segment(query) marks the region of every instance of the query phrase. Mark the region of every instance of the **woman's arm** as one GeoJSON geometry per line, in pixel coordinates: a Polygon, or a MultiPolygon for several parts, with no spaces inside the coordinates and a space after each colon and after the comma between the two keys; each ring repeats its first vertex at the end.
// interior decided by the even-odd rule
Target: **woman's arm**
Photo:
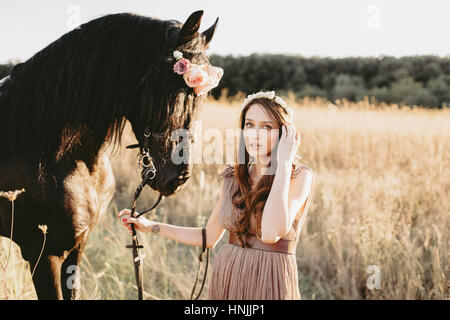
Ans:
{"type": "MultiPolygon", "coordinates": [[[[127,227],[131,230],[130,223],[134,223],[137,231],[148,232],[152,232],[179,242],[189,245],[202,247],[202,238],[201,227],[185,227],[162,223],[150,220],[142,216],[137,219],[133,218],[130,218],[130,209],[124,209],[119,212],[118,216],[121,220],[123,225],[127,227]]],[[[219,222],[219,214],[222,206],[224,189],[222,186],[222,191],[219,198],[209,219],[206,226],[207,248],[214,248],[224,234],[225,230],[219,222]]]]}
{"type": "Polygon", "coordinates": [[[278,148],[277,156],[279,164],[267,199],[263,211],[261,226],[261,241],[268,243],[275,243],[285,234],[291,229],[294,220],[306,199],[312,183],[312,174],[307,170],[302,170],[297,178],[291,180],[292,166],[293,160],[300,142],[300,138],[292,124],[288,124],[282,127],[282,133],[278,148]]]}
{"type": "Polygon", "coordinates": [[[277,171],[275,175],[270,193],[264,207],[261,225],[261,241],[268,243],[275,243],[292,228],[293,222],[300,210],[303,206],[311,189],[313,176],[311,170],[301,170],[297,178],[291,179],[292,165],[282,165],[277,171]]]}

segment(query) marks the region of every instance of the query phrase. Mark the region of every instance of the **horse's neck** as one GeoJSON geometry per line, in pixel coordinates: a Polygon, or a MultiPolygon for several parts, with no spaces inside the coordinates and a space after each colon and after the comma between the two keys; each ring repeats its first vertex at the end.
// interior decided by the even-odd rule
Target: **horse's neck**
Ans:
{"type": "Polygon", "coordinates": [[[85,162],[88,168],[92,169],[98,161],[102,154],[106,151],[108,145],[105,135],[91,132],[85,132],[79,137],[77,142],[72,146],[68,146],[60,145],[58,150],[55,155],[55,162],[56,164],[62,161],[68,160],[71,161],[81,161],[85,162]],[[66,148],[63,150],[61,149],[66,148]]]}
{"type": "MultiPolygon", "coordinates": [[[[45,163],[48,168],[55,167],[62,161],[82,160],[89,167],[93,167],[106,149],[108,145],[107,140],[108,129],[100,128],[93,124],[82,126],[68,123],[66,129],[49,139],[46,150],[41,150],[41,148],[34,148],[32,143],[33,139],[32,134],[26,137],[18,136],[9,141],[6,138],[0,139],[0,154],[5,154],[4,158],[17,159],[22,158],[33,167],[38,164],[45,163]]],[[[14,113],[14,108],[8,100],[8,86],[11,79],[5,78],[0,89],[0,108],[0,127],[0,134],[4,137],[11,136],[11,129],[10,122],[14,113]]],[[[30,118],[24,126],[32,127],[37,134],[43,131],[45,123],[36,122],[36,119],[30,118]]],[[[64,120],[70,122],[71,118],[64,120]]]]}
{"type": "Polygon", "coordinates": [[[81,161],[85,163],[91,172],[106,151],[109,145],[105,137],[89,131],[83,133],[78,136],[72,136],[61,138],[64,143],[59,143],[50,148],[46,151],[39,154],[31,154],[29,155],[18,150],[14,152],[20,157],[26,158],[28,163],[33,167],[38,166],[44,166],[47,173],[58,172],[61,168],[70,167],[76,162],[81,161]]]}

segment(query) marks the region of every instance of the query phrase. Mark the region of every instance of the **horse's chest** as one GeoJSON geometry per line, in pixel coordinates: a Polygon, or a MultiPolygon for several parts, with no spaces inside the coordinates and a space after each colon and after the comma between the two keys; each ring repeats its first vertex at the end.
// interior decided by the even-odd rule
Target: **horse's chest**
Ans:
{"type": "Polygon", "coordinates": [[[115,182],[111,166],[108,158],[105,154],[90,172],[85,163],[77,160],[75,169],[64,179],[63,184],[65,192],[64,206],[71,212],[74,224],[80,233],[87,227],[91,228],[98,222],[98,217],[104,213],[114,194],[115,186],[115,182]]]}

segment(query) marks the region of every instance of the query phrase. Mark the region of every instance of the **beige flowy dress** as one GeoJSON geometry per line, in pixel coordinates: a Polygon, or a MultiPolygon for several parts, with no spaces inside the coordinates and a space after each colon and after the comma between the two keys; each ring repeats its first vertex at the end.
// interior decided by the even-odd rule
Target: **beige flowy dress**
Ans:
{"type": "MultiPolygon", "coordinates": [[[[296,255],[253,248],[244,248],[227,242],[219,250],[215,257],[208,291],[208,299],[213,300],[300,300],[301,296],[298,285],[298,276],[296,255]]],[[[238,185],[234,174],[235,168],[228,164],[226,168],[221,174],[223,180],[224,201],[219,216],[220,224],[229,231],[236,231],[236,208],[232,205],[231,198],[238,185]]],[[[281,238],[298,242],[300,232],[305,221],[311,201],[312,188],[303,207],[303,213],[297,216],[290,231],[281,238]]],[[[291,175],[294,179],[302,169],[307,167],[302,165],[291,175]]],[[[255,220],[253,219],[250,224],[254,229],[255,220]]],[[[250,233],[256,234],[256,230],[250,233]]]]}

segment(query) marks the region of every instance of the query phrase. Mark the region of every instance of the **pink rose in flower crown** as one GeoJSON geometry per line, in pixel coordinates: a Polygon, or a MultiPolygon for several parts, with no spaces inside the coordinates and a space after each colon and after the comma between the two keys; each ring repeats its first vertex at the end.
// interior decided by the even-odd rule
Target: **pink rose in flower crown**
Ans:
{"type": "Polygon", "coordinates": [[[184,58],[180,58],[175,64],[173,68],[174,72],[180,75],[182,75],[188,72],[191,66],[191,64],[189,60],[184,58]]]}

